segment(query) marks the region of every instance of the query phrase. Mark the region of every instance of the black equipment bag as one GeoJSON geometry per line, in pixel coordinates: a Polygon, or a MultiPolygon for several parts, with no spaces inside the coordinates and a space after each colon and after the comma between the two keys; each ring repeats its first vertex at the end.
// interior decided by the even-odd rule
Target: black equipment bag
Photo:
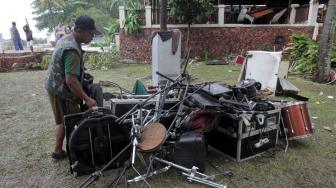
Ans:
{"type": "Polygon", "coordinates": [[[175,163],[188,168],[192,168],[194,166],[198,167],[199,171],[204,172],[206,163],[207,153],[206,154],[207,149],[204,135],[201,133],[193,131],[189,131],[191,132],[186,132],[184,133],[177,139],[174,151],[173,158],[175,163]]]}
{"type": "MultiPolygon", "coordinates": [[[[129,131],[126,126],[115,123],[116,117],[112,115],[110,109],[100,108],[97,110],[92,110],[90,109],[82,113],[73,114],[65,116],[64,120],[65,124],[66,140],[67,146],[66,146],[69,157],[70,169],[71,173],[76,176],[89,174],[103,167],[129,143],[129,131]]],[[[112,164],[110,168],[122,166],[125,161],[129,158],[130,152],[129,150],[120,156],[114,164],[112,164]]]]}

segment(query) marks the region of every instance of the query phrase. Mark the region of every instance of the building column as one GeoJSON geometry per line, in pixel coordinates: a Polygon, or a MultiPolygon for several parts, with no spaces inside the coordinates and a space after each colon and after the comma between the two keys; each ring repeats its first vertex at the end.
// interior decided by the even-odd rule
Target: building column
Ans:
{"type": "Polygon", "coordinates": [[[218,6],[218,24],[220,25],[224,25],[225,19],[225,5],[221,4],[219,5],[218,6]]]}
{"type": "Polygon", "coordinates": [[[5,49],[4,48],[2,35],[0,32],[0,53],[3,53],[5,49]]]}
{"type": "Polygon", "coordinates": [[[299,4],[292,4],[291,6],[291,10],[290,15],[289,24],[295,24],[296,14],[296,8],[300,6],[299,4]]]}
{"type": "Polygon", "coordinates": [[[123,6],[119,6],[119,18],[120,28],[124,28],[125,20],[125,7],[123,6]]]}
{"type": "Polygon", "coordinates": [[[145,6],[145,13],[146,23],[146,27],[151,27],[152,23],[151,22],[151,6],[145,6]]]}
{"type": "Polygon", "coordinates": [[[318,10],[319,4],[317,0],[310,0],[309,5],[309,10],[307,24],[308,25],[314,26],[316,22],[318,14],[318,10]]]}

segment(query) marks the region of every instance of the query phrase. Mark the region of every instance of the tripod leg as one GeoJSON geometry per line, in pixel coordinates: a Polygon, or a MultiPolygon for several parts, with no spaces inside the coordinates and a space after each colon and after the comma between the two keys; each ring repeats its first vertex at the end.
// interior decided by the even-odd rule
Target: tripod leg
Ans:
{"type": "Polygon", "coordinates": [[[126,151],[132,144],[130,142],[123,150],[119,152],[116,156],[101,169],[97,171],[96,171],[89,176],[82,184],[77,187],[81,188],[85,188],[89,186],[89,185],[95,181],[101,176],[102,176],[102,172],[112,164],[116,161],[116,159],[126,151]]]}
{"type": "MultiPolygon", "coordinates": [[[[124,166],[124,167],[119,174],[120,175],[116,178],[114,180],[108,187],[111,188],[115,188],[119,183],[124,176],[125,178],[125,174],[128,167],[129,169],[130,165],[130,161],[129,160],[125,161],[124,166]]],[[[127,185],[127,181],[125,181],[126,186],[127,185]]]]}
{"type": "MultiPolygon", "coordinates": [[[[149,164],[146,174],[143,178],[144,178],[145,181],[146,179],[150,173],[152,170],[153,172],[153,162],[154,160],[152,156],[150,156],[149,159],[149,164]]],[[[144,180],[141,186],[142,187],[144,187],[145,183],[145,182],[144,180]]]]}

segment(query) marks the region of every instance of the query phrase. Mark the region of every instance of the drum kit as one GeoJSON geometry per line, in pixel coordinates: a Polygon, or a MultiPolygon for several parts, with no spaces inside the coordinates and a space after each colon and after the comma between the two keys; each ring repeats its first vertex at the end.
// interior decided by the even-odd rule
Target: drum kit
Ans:
{"type": "MultiPolygon", "coordinates": [[[[250,126],[247,136],[258,136],[259,132],[254,134],[251,127],[255,125],[255,130],[266,130],[268,125],[278,117],[271,117],[261,111],[271,111],[278,108],[281,112],[280,133],[288,140],[295,140],[305,138],[312,135],[314,131],[306,103],[302,102],[290,102],[286,103],[270,101],[253,102],[253,99],[260,88],[260,84],[252,80],[246,80],[232,87],[222,84],[208,82],[194,85],[190,85],[190,75],[182,74],[175,81],[164,75],[157,73],[167,81],[158,88],[158,92],[149,96],[133,106],[125,113],[117,117],[111,113],[109,109],[101,108],[97,110],[89,110],[91,115],[83,121],[79,119],[89,116],[87,112],[78,115],[71,115],[65,118],[68,151],[72,171],[76,171],[76,162],[87,163],[91,166],[91,175],[78,187],[87,187],[103,175],[103,171],[114,166],[121,167],[115,163],[123,163],[123,168],[113,181],[110,187],[117,187],[126,176],[127,170],[131,169],[138,175],[126,181],[127,183],[143,181],[143,185],[151,186],[147,180],[150,177],[166,172],[172,167],[181,171],[188,181],[194,182],[213,187],[226,188],[226,184],[215,183],[213,176],[202,173],[199,168],[206,160],[206,154],[197,156],[193,161],[192,157],[186,157],[192,161],[185,162],[173,156],[179,156],[175,152],[187,152],[184,156],[198,155],[197,151],[206,152],[206,141],[203,135],[217,128],[220,121],[218,114],[224,114],[231,119],[240,119],[246,130],[250,126]],[[178,98],[177,102],[168,109],[163,107],[171,93],[178,98]],[[146,171],[142,175],[136,164],[138,158],[145,167],[146,171]],[[84,155],[83,148],[91,155],[84,162],[79,160],[80,155],[84,155]],[[113,147],[115,138],[119,138],[119,148],[114,152],[113,147]],[[81,142],[83,135],[89,144],[81,142]],[[187,130],[197,133],[185,134],[187,130]],[[113,134],[112,131],[117,131],[119,135],[113,134]],[[153,105],[153,108],[148,108],[148,104],[153,105]],[[66,125],[71,122],[75,126],[66,125]],[[183,147],[178,151],[177,146],[183,147]],[[191,165],[187,162],[200,165],[191,165]],[[157,169],[158,165],[163,168],[157,169]],[[93,172],[92,169],[98,169],[93,172]]],[[[259,139],[253,145],[257,149],[268,143],[271,138],[264,137],[259,139]]]]}
{"type": "MultiPolygon", "coordinates": [[[[186,176],[188,181],[192,182],[196,182],[213,187],[224,188],[227,186],[213,181],[214,177],[204,174],[199,171],[197,166],[186,167],[186,166],[170,159],[169,156],[173,155],[174,146],[182,133],[184,119],[186,115],[184,102],[203,88],[205,84],[194,86],[190,85],[188,76],[182,76],[173,81],[167,77],[167,82],[161,87],[157,93],[150,96],[141,102],[136,104],[127,112],[113,121],[113,123],[129,128],[129,143],[117,154],[112,155],[111,159],[108,163],[98,170],[92,173],[79,187],[87,187],[101,176],[103,171],[109,168],[117,161],[119,157],[128,152],[129,158],[124,163],[124,167],[111,184],[112,187],[116,187],[124,177],[128,169],[132,169],[138,176],[126,182],[134,182],[143,181],[147,186],[151,187],[147,180],[150,177],[164,172],[173,167],[183,172],[182,175],[186,176]],[[169,92],[173,90],[176,91],[176,96],[180,98],[177,103],[167,110],[163,108],[169,92]],[[147,168],[146,173],[140,175],[140,170],[137,169],[136,160],[137,156],[147,168]],[[146,108],[146,105],[153,102],[153,98],[156,102],[155,107],[151,109],[146,108]],[[161,120],[171,116],[169,123],[162,124],[161,120]],[[148,160],[148,165],[144,159],[144,155],[149,155],[148,160]],[[159,164],[165,166],[160,169],[154,169],[159,164]]],[[[195,134],[185,139],[181,145],[194,144],[195,134]]],[[[203,136],[195,146],[195,148],[202,148],[205,155],[205,142],[203,136]]],[[[88,127],[81,126],[74,130],[84,129],[88,127]]],[[[75,133],[71,133],[70,140],[74,138],[75,133]]],[[[206,159],[204,156],[200,163],[205,163],[206,159]]],[[[73,152],[72,147],[70,144],[70,156],[73,152]]],[[[91,149],[91,153],[95,153],[95,149],[91,149]]],[[[98,138],[93,138],[94,142],[98,138]]],[[[159,76],[165,77],[164,74],[159,76]]],[[[189,154],[195,155],[193,152],[189,154]]],[[[105,139],[110,141],[110,138],[105,139]]]]}

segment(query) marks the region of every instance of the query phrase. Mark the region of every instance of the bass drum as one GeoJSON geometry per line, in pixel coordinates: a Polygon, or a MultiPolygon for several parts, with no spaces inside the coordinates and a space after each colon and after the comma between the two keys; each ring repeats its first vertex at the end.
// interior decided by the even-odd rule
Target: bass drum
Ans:
{"type": "Polygon", "coordinates": [[[308,105],[304,102],[295,102],[293,103],[289,103],[281,109],[282,123],[282,132],[283,132],[288,135],[287,136],[289,140],[301,139],[312,135],[314,131],[307,106],[308,105]]]}
{"type": "MultiPolygon", "coordinates": [[[[70,135],[68,144],[69,154],[69,158],[72,172],[75,176],[80,175],[89,174],[97,170],[102,168],[106,164],[122,150],[129,142],[129,131],[126,127],[115,122],[116,118],[115,116],[109,114],[98,117],[94,117],[86,118],[80,122],[78,126],[74,128],[74,129],[70,135]]],[[[130,150],[127,150],[117,159],[115,163],[111,165],[111,168],[116,167],[122,166],[125,161],[129,158],[130,154],[130,150]]]]}

